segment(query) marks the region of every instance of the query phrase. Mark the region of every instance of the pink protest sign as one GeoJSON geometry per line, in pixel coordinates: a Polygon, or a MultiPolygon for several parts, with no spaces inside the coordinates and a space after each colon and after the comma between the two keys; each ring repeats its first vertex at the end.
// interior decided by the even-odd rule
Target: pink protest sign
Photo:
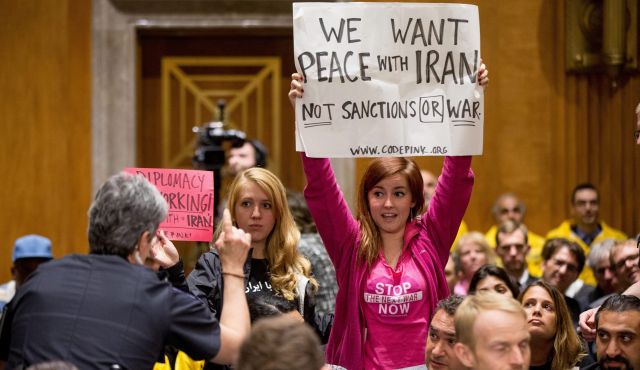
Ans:
{"type": "Polygon", "coordinates": [[[160,229],[164,230],[168,238],[172,240],[197,241],[209,242],[212,238],[214,223],[213,217],[214,211],[214,187],[213,172],[209,171],[174,169],[142,168],[125,168],[124,172],[143,175],[150,182],[157,187],[169,206],[169,212],[166,220],[160,225],[160,229]]]}

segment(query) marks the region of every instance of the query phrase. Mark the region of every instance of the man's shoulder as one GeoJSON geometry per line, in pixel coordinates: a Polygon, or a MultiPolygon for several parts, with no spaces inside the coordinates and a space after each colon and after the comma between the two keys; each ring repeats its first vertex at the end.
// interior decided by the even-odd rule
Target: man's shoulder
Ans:
{"type": "Polygon", "coordinates": [[[600,223],[602,227],[602,236],[605,238],[612,238],[618,240],[623,240],[627,239],[627,235],[623,232],[610,226],[606,223],[606,222],[602,221],[600,223]]]}
{"type": "Polygon", "coordinates": [[[50,261],[44,264],[40,265],[36,271],[57,271],[66,268],[87,268],[92,270],[90,271],[101,270],[128,271],[134,272],[136,271],[147,272],[154,277],[155,275],[151,270],[143,266],[132,264],[122,257],[116,255],[80,254],[72,254],[62,258],[50,261]]]}
{"type": "Polygon", "coordinates": [[[546,238],[563,237],[567,237],[571,236],[571,230],[570,226],[571,222],[569,220],[565,220],[562,222],[556,227],[552,229],[547,233],[546,238]]]}
{"type": "Polygon", "coordinates": [[[532,244],[544,243],[544,242],[546,239],[542,236],[530,230],[529,230],[527,235],[529,240],[529,243],[532,244]]]}
{"type": "Polygon", "coordinates": [[[530,274],[529,274],[525,282],[525,287],[531,284],[540,280],[540,278],[539,277],[533,276],[530,274]]]}
{"type": "Polygon", "coordinates": [[[39,266],[25,284],[25,288],[31,280],[62,281],[68,281],[73,280],[77,281],[84,280],[91,278],[95,281],[101,281],[106,284],[116,285],[120,282],[124,283],[132,281],[136,281],[139,288],[149,287],[151,285],[165,285],[170,286],[169,283],[161,281],[154,272],[145,266],[132,264],[120,256],[110,255],[99,255],[91,254],[85,255],[77,254],[73,254],[46,263],[39,266]],[[102,275],[102,279],[97,277],[102,275]]]}

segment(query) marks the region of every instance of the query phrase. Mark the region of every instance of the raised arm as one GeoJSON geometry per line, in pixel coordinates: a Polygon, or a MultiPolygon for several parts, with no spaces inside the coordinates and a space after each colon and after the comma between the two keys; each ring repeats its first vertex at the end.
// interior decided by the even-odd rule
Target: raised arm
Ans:
{"type": "MultiPolygon", "coordinates": [[[[581,313],[579,319],[579,326],[580,332],[583,338],[588,341],[591,341],[595,340],[596,333],[595,322],[595,316],[597,312],[600,307],[596,307],[581,313]]],[[[628,288],[621,294],[626,295],[632,295],[640,298],[640,282],[636,282],[628,288]]]]}
{"type": "Polygon", "coordinates": [[[221,311],[220,320],[216,320],[214,315],[201,300],[196,299],[192,295],[172,289],[174,301],[170,306],[171,316],[168,339],[167,343],[175,346],[195,359],[208,358],[214,362],[222,364],[231,364],[236,359],[242,342],[248,336],[250,329],[249,312],[244,291],[244,278],[242,271],[249,249],[251,239],[250,235],[232,226],[228,210],[225,210],[222,223],[223,231],[215,244],[220,258],[221,266],[217,272],[224,274],[224,304],[221,311]]]}
{"type": "MultiPolygon", "coordinates": [[[[352,214],[336,181],[334,173],[329,160],[325,158],[309,158],[303,153],[301,154],[304,171],[307,179],[307,184],[304,190],[304,194],[310,211],[316,223],[318,231],[323,240],[325,246],[339,276],[341,269],[352,268],[346,265],[346,255],[352,252],[358,232],[358,225],[352,214]]],[[[288,95],[291,103],[295,108],[295,99],[303,97],[302,76],[294,72],[292,76],[291,89],[288,95]]]]}
{"type": "Polygon", "coordinates": [[[226,208],[223,214],[222,227],[223,231],[215,244],[219,252],[222,267],[223,281],[223,304],[221,312],[220,325],[221,329],[220,350],[213,360],[214,362],[227,364],[234,363],[242,343],[250,331],[250,318],[245,293],[245,286],[243,268],[251,243],[251,235],[232,226],[230,213],[226,208]]]}
{"type": "Polygon", "coordinates": [[[441,262],[445,267],[448,257],[450,248],[456,236],[459,227],[469,202],[474,181],[474,175],[470,167],[471,161],[471,156],[461,156],[457,157],[445,157],[442,172],[438,182],[437,189],[426,214],[421,221],[426,229],[431,240],[436,244],[441,262]]]}
{"type": "MultiPolygon", "coordinates": [[[[431,238],[438,247],[440,260],[446,265],[450,249],[456,235],[469,202],[474,181],[474,175],[471,169],[471,156],[460,156],[458,157],[445,157],[442,172],[438,182],[438,186],[427,213],[422,220],[431,238]]],[[[477,72],[477,80],[479,85],[486,89],[489,83],[488,70],[481,59],[481,64],[477,72]]]]}
{"type": "Polygon", "coordinates": [[[488,76],[489,72],[485,64],[484,64],[482,59],[480,59],[480,66],[477,72],[477,78],[478,84],[484,88],[488,87],[489,80],[488,76]]]}
{"type": "Polygon", "coordinates": [[[150,257],[156,261],[167,274],[168,281],[175,287],[183,291],[189,292],[184,273],[184,267],[177,250],[174,245],[166,236],[163,230],[159,230],[157,237],[158,237],[159,242],[152,245],[150,257]]]}

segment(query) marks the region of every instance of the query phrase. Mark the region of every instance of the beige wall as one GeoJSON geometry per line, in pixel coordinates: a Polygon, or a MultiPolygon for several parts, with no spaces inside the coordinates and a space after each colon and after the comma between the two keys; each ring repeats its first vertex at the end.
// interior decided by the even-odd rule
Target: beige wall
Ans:
{"type": "Polygon", "coordinates": [[[0,0],[0,46],[0,108],[2,140],[0,151],[0,167],[3,183],[0,193],[0,242],[2,253],[0,260],[0,282],[10,279],[11,253],[15,238],[28,233],[38,233],[49,237],[53,243],[55,256],[86,251],[86,214],[90,199],[90,132],[90,105],[91,101],[90,80],[90,0],[26,1],[0,0]]]}

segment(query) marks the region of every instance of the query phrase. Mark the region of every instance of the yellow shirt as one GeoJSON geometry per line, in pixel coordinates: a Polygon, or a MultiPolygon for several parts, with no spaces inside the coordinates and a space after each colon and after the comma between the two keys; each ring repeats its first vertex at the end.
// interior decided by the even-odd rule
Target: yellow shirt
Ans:
{"type": "Polygon", "coordinates": [[[454,251],[461,236],[467,233],[468,233],[468,227],[464,220],[462,220],[460,225],[455,239],[452,246],[451,245],[450,251],[454,251]]]}
{"type": "MultiPolygon", "coordinates": [[[[586,256],[591,248],[585,244],[580,237],[571,230],[571,220],[565,220],[557,227],[548,232],[547,238],[565,238],[575,242],[581,246],[586,256]]],[[[617,240],[626,240],[627,238],[626,234],[618,230],[612,228],[602,221],[600,223],[602,230],[596,237],[592,243],[596,243],[604,240],[610,238],[617,240]]],[[[587,284],[594,286],[596,286],[597,283],[592,271],[589,266],[585,264],[584,268],[579,277],[581,279],[587,284]]]]}
{"type": "MultiPolygon", "coordinates": [[[[191,359],[188,355],[181,351],[177,354],[175,366],[173,370],[202,370],[204,367],[205,361],[203,360],[198,361],[191,359]]],[[[165,363],[155,363],[153,370],[172,370],[169,359],[165,354],[165,363]]]]}
{"type": "MultiPolygon", "coordinates": [[[[531,231],[528,231],[528,243],[530,246],[530,250],[526,257],[529,274],[535,277],[540,277],[542,274],[542,258],[541,254],[545,239],[545,238],[531,231]]],[[[495,249],[496,245],[496,240],[497,226],[495,225],[489,229],[485,235],[486,240],[489,245],[495,249]]]]}

